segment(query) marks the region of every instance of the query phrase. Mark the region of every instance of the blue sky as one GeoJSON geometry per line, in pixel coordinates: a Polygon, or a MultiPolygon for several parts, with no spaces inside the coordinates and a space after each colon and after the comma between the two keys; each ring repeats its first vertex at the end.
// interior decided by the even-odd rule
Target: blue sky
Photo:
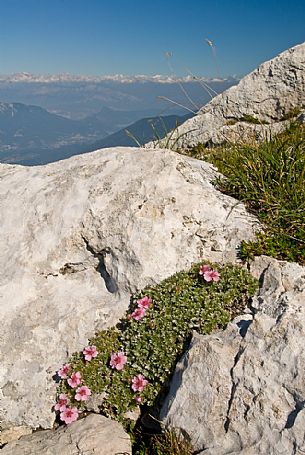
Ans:
{"type": "Polygon", "coordinates": [[[109,74],[171,74],[165,54],[172,51],[171,66],[176,75],[187,75],[189,70],[194,74],[208,77],[234,75],[242,76],[252,70],[260,63],[273,57],[280,52],[305,40],[305,0],[173,0],[23,0],[0,0],[0,75],[24,71],[35,73],[52,73],[67,72],[73,74],[104,75],[109,74]],[[214,50],[205,42],[206,37],[214,42],[214,50]]]}

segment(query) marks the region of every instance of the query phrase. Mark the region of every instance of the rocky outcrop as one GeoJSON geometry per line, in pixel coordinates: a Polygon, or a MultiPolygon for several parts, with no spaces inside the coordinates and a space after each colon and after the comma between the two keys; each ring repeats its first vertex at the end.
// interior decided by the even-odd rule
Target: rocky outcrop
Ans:
{"type": "MultiPolygon", "coordinates": [[[[254,71],[242,79],[238,85],[234,86],[217,96],[200,110],[196,116],[188,120],[162,141],[158,141],[157,146],[166,146],[173,149],[181,147],[191,147],[199,143],[208,144],[219,144],[225,142],[248,142],[265,139],[284,130],[288,124],[287,119],[296,118],[305,105],[305,42],[284,52],[273,59],[262,64],[254,71]]],[[[149,143],[148,148],[155,144],[149,143]]]]}
{"type": "Polygon", "coordinates": [[[61,427],[55,431],[53,430],[38,431],[28,436],[24,436],[19,440],[7,445],[0,451],[1,455],[68,455],[81,454],[92,455],[96,454],[101,455],[119,455],[117,454],[131,455],[131,442],[129,436],[118,423],[99,415],[92,414],[85,418],[69,425],[70,426],[61,427]]]}
{"type": "Polygon", "coordinates": [[[225,331],[206,336],[194,335],[189,351],[184,356],[177,366],[169,394],[163,407],[161,416],[166,426],[177,428],[188,434],[197,453],[208,455],[240,454],[245,455],[275,455],[300,454],[305,452],[305,435],[304,431],[305,415],[305,383],[304,379],[305,361],[305,268],[293,263],[279,262],[273,259],[262,257],[256,259],[252,266],[252,273],[260,278],[261,286],[258,294],[253,302],[252,312],[238,317],[225,331]]]}
{"type": "Polygon", "coordinates": [[[56,393],[55,373],[73,352],[82,349],[97,330],[114,325],[124,313],[129,303],[130,294],[146,285],[155,283],[203,258],[221,262],[236,260],[236,249],[242,239],[252,238],[259,224],[248,214],[242,204],[218,192],[210,182],[217,175],[212,166],[168,151],[125,148],[117,148],[99,151],[40,167],[26,167],[11,165],[0,165],[0,194],[1,200],[0,313],[1,330],[0,335],[0,424],[2,430],[12,427],[51,428],[54,421],[53,405],[56,393]]]}

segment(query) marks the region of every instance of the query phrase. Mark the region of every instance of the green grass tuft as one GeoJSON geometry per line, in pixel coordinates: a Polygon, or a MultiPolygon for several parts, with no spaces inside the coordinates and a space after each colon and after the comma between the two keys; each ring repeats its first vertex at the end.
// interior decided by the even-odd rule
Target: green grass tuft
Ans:
{"type": "MultiPolygon", "coordinates": [[[[193,451],[192,447],[189,441],[181,435],[174,431],[166,430],[164,433],[147,436],[145,441],[143,440],[139,443],[133,446],[133,454],[136,455],[192,455],[193,451]]],[[[142,433],[139,436],[140,440],[142,437],[142,433]]]]}
{"type": "Polygon", "coordinates": [[[290,120],[295,118],[299,116],[302,111],[302,108],[298,106],[296,106],[288,111],[287,113],[282,116],[281,121],[290,120]]]}
{"type": "Polygon", "coordinates": [[[229,145],[210,149],[200,145],[185,153],[197,158],[206,160],[214,164],[225,177],[217,180],[216,185],[223,192],[240,200],[245,203],[250,212],[256,215],[264,226],[264,233],[258,234],[256,242],[243,242],[241,248],[242,257],[248,260],[256,255],[265,254],[280,259],[298,262],[304,266],[305,262],[305,127],[295,122],[286,132],[282,133],[270,141],[254,145],[236,146],[229,145]]]}
{"type": "Polygon", "coordinates": [[[252,124],[262,125],[263,124],[268,124],[268,122],[263,120],[261,120],[255,117],[248,114],[244,114],[239,120],[240,121],[252,124]]]}

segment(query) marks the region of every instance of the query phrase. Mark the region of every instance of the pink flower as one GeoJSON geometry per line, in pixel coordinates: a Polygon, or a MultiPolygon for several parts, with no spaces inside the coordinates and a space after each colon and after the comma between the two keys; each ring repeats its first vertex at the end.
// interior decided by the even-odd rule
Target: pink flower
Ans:
{"type": "Polygon", "coordinates": [[[199,275],[205,275],[203,274],[211,270],[211,267],[209,265],[205,264],[206,265],[201,265],[199,271],[199,275]]]}
{"type": "Polygon", "coordinates": [[[118,370],[122,370],[127,361],[127,356],[125,356],[124,352],[117,352],[119,353],[114,353],[111,355],[110,366],[114,369],[118,370]]]}
{"type": "Polygon", "coordinates": [[[136,403],[139,404],[143,401],[142,400],[141,396],[136,396],[135,399],[136,403]]]}
{"type": "Polygon", "coordinates": [[[69,373],[71,368],[70,364],[66,364],[64,365],[63,365],[61,369],[58,372],[58,376],[62,379],[66,379],[68,374],[69,373]]]}
{"type": "Polygon", "coordinates": [[[217,271],[211,270],[207,271],[203,274],[203,276],[205,281],[210,282],[212,281],[217,282],[220,280],[220,275],[217,271]]]}
{"type": "Polygon", "coordinates": [[[60,419],[63,421],[67,424],[69,424],[77,420],[78,416],[78,411],[76,407],[72,408],[70,408],[66,407],[60,414],[60,419]]]}
{"type": "Polygon", "coordinates": [[[152,300],[147,296],[144,296],[144,297],[138,300],[137,301],[138,307],[141,308],[146,309],[144,310],[149,309],[152,304],[152,300]]]}
{"type": "Polygon", "coordinates": [[[76,391],[75,400],[80,401],[86,401],[91,394],[91,390],[86,386],[82,386],[76,389],[76,391]]]}
{"type": "Polygon", "coordinates": [[[67,395],[62,393],[62,394],[59,395],[59,398],[57,402],[54,407],[55,410],[61,412],[65,410],[69,402],[67,395]]]}
{"type": "Polygon", "coordinates": [[[142,319],[145,315],[146,311],[145,308],[137,308],[131,315],[132,318],[138,321],[142,319]]]}
{"type": "Polygon", "coordinates": [[[71,376],[67,381],[71,388],[75,388],[80,384],[81,380],[81,373],[79,372],[74,372],[71,376]]]}
{"type": "Polygon", "coordinates": [[[90,346],[85,347],[83,351],[84,357],[86,361],[90,361],[98,355],[98,350],[97,352],[96,346],[92,345],[88,345],[90,346]]]}
{"type": "Polygon", "coordinates": [[[144,388],[148,383],[148,382],[144,377],[143,375],[139,374],[138,376],[134,376],[132,379],[132,385],[131,387],[133,391],[137,391],[141,392],[145,389],[144,388]]]}

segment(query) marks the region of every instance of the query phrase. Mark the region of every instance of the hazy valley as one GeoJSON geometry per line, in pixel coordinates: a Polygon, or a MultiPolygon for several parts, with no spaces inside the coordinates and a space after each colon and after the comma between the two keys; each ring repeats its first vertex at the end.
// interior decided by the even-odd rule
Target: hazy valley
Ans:
{"type": "Polygon", "coordinates": [[[10,76],[0,76],[0,162],[32,165],[43,164],[108,146],[144,144],[158,136],[162,137],[170,130],[188,118],[216,94],[237,83],[234,78],[195,81],[189,77],[181,79],[163,76],[148,77],[144,76],[125,77],[121,76],[98,78],[82,76],[75,77],[67,75],[51,76],[36,76],[25,73],[10,76]]]}

